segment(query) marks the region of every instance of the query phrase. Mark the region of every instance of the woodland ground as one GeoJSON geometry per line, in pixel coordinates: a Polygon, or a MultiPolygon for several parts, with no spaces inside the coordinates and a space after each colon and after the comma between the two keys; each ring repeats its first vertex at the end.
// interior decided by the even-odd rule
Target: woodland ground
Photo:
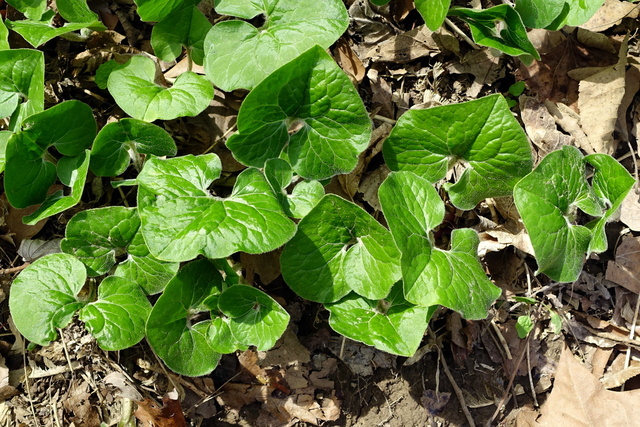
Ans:
{"type": "MultiPolygon", "coordinates": [[[[0,426],[87,426],[112,425],[205,426],[276,426],[280,425],[381,426],[535,425],[536,419],[549,425],[571,425],[559,419],[572,415],[575,425],[626,425],[640,417],[640,339],[634,335],[640,288],[640,206],[636,187],[622,208],[620,219],[608,225],[609,251],[589,259],[575,284],[559,284],[534,274],[536,265],[511,200],[487,201],[468,213],[449,209],[451,227],[470,226],[480,231],[483,266],[503,292],[486,320],[470,322],[443,308],[436,314],[417,354],[410,359],[393,356],[342,338],[330,330],[325,309],[296,297],[278,275],[277,253],[238,256],[247,278],[279,300],[292,316],[291,326],[273,350],[226,355],[212,375],[198,378],[181,377],[168,372],[144,342],[126,351],[104,352],[76,321],[63,331],[61,341],[27,352],[20,336],[11,326],[7,302],[12,278],[24,262],[17,246],[27,239],[52,240],[63,236],[66,223],[76,211],[134,198],[112,189],[105,180],[95,179],[79,206],[35,226],[24,226],[20,220],[25,213],[4,205],[0,259],[2,263],[0,361],[0,426]],[[514,327],[518,315],[531,314],[536,327],[526,339],[519,338],[514,327]],[[140,397],[166,401],[163,409],[145,400],[133,416],[140,397]],[[533,306],[514,301],[514,295],[536,298],[533,306]],[[184,411],[186,420],[161,418],[184,411]]],[[[513,101],[513,111],[526,130],[537,157],[570,143],[589,153],[610,151],[637,178],[637,143],[640,132],[640,60],[638,4],[612,0],[582,29],[567,28],[558,32],[534,31],[529,35],[543,57],[528,67],[516,59],[468,43],[450,25],[435,33],[426,30],[411,0],[393,0],[390,7],[374,8],[365,0],[346,0],[352,23],[330,52],[357,86],[376,125],[372,142],[354,173],[334,179],[326,189],[355,201],[370,212],[380,212],[376,190],[388,172],[380,155],[381,145],[396,119],[409,109],[466,101],[499,91],[513,101]],[[527,83],[523,95],[513,96],[508,89],[519,80],[527,83]],[[585,78],[584,69],[602,73],[600,79],[585,78]]],[[[100,126],[123,115],[108,93],[92,82],[97,66],[114,56],[153,52],[149,40],[152,26],[139,20],[131,0],[93,2],[110,31],[95,34],[84,44],[57,38],[41,47],[46,57],[46,96],[49,104],[77,98],[91,105],[100,126]]],[[[241,169],[222,143],[232,131],[244,92],[217,93],[210,107],[201,115],[161,123],[177,141],[180,154],[200,154],[210,149],[222,158],[224,172],[231,175],[241,169]]],[[[186,64],[162,63],[167,76],[179,74],[186,64]]],[[[10,40],[12,47],[29,47],[15,33],[10,40]]],[[[0,2],[8,18],[16,13],[0,2]]],[[[461,22],[454,22],[464,33],[469,31],[461,22]]]]}

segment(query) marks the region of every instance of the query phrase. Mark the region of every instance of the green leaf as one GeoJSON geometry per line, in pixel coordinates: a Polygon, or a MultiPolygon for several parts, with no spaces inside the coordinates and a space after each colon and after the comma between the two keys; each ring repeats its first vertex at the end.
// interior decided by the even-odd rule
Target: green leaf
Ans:
{"type": "Polygon", "coordinates": [[[199,0],[134,0],[138,7],[137,12],[142,21],[160,21],[166,18],[173,12],[187,8],[199,3],[199,0]]]}
{"type": "Polygon", "coordinates": [[[520,302],[525,303],[530,305],[534,305],[538,302],[535,298],[527,297],[514,296],[513,298],[516,302],[520,302]]]}
{"type": "Polygon", "coordinates": [[[532,57],[540,61],[540,56],[528,38],[526,29],[518,12],[506,3],[483,10],[455,7],[450,9],[449,14],[458,17],[466,22],[470,27],[474,41],[480,45],[495,48],[511,56],[523,56],[523,62],[530,63],[532,57]]]}
{"type": "Polygon", "coordinates": [[[49,10],[44,14],[40,20],[28,20],[14,21],[6,20],[6,26],[19,34],[32,46],[37,47],[58,36],[85,28],[89,28],[97,30],[104,30],[107,28],[97,20],[91,22],[71,23],[64,24],[62,27],[55,27],[53,21],[55,14],[54,10],[49,10]]]}
{"type": "Polygon", "coordinates": [[[22,13],[29,19],[40,19],[44,13],[47,9],[47,0],[7,0],[8,5],[9,4],[22,13]]]}
{"type": "Polygon", "coordinates": [[[19,274],[12,284],[9,299],[9,306],[13,321],[20,333],[34,343],[45,346],[57,338],[56,329],[65,327],[71,320],[74,313],[85,304],[76,298],[86,280],[85,266],[72,255],[58,253],[44,256],[36,261],[19,274]]]}
{"type": "Polygon", "coordinates": [[[578,225],[573,225],[578,208],[591,216],[602,216],[603,206],[586,180],[584,158],[577,148],[565,145],[562,149],[548,154],[534,170],[517,184],[514,189],[514,200],[531,240],[538,265],[538,271],[559,282],[571,282],[577,279],[590,243],[592,234],[588,228],[578,225]]]}
{"type": "Polygon", "coordinates": [[[202,305],[206,298],[221,292],[223,284],[221,275],[211,262],[203,258],[185,265],[167,285],[163,293],[157,301],[148,318],[146,328],[148,341],[154,351],[166,364],[170,369],[182,375],[193,376],[207,375],[216,367],[221,355],[214,351],[208,341],[208,330],[212,320],[198,321],[195,315],[207,309],[202,305]]]}
{"type": "Polygon", "coordinates": [[[512,114],[503,96],[496,94],[472,101],[420,110],[410,110],[401,117],[384,144],[383,149],[384,158],[390,169],[397,171],[412,171],[432,182],[445,178],[449,169],[461,160],[467,167],[456,183],[445,185],[454,206],[466,210],[473,209],[477,203],[485,198],[511,195],[513,186],[532,169],[531,149],[526,135],[512,114]]]}
{"type": "MultiPolygon", "coordinates": [[[[53,145],[61,155],[72,157],[85,155],[85,149],[90,146],[96,133],[96,123],[90,107],[82,102],[73,100],[63,102],[43,112],[31,116],[23,121],[22,126],[23,130],[13,134],[7,143],[5,177],[4,183],[7,197],[12,206],[22,208],[35,204],[41,203],[45,200],[47,191],[56,180],[56,166],[47,159],[50,155],[46,150],[53,145]]],[[[85,157],[78,157],[64,161],[58,172],[60,178],[66,177],[66,185],[79,182],[82,163],[78,164],[85,157]]]]}
{"type": "Polygon", "coordinates": [[[601,218],[593,221],[587,225],[592,231],[592,238],[587,251],[589,253],[594,252],[598,253],[606,251],[608,247],[608,243],[605,231],[605,225],[618,210],[626,196],[633,186],[636,181],[622,165],[611,156],[603,154],[593,154],[585,157],[585,161],[592,165],[595,169],[592,185],[595,193],[601,200],[607,209],[601,218]]]}
{"type": "Polygon", "coordinates": [[[301,218],[307,215],[310,210],[317,204],[324,195],[324,187],[317,181],[299,181],[289,195],[285,189],[291,185],[293,178],[293,172],[290,165],[286,160],[274,158],[266,161],[264,170],[265,176],[287,216],[297,218],[301,218]]]}
{"type": "Polygon", "coordinates": [[[344,4],[341,0],[324,0],[320,2],[307,0],[216,0],[216,12],[223,14],[229,14],[248,19],[261,14],[265,17],[265,24],[258,29],[248,22],[237,20],[229,20],[218,23],[209,32],[205,40],[205,70],[208,78],[225,92],[240,88],[251,89],[274,71],[317,44],[326,49],[334,43],[347,28],[349,20],[344,4]]]}
{"type": "Polygon", "coordinates": [[[225,316],[220,316],[218,317],[212,317],[211,323],[208,332],[208,340],[209,344],[216,352],[224,354],[228,353],[232,353],[238,350],[245,350],[249,347],[237,341],[231,330],[231,319],[225,316]]]}
{"type": "Polygon", "coordinates": [[[91,153],[91,170],[98,176],[116,176],[122,174],[130,164],[130,157],[139,158],[138,154],[151,154],[157,156],[175,156],[177,148],[171,136],[161,127],[137,119],[121,119],[120,121],[108,124],[101,129],[94,141],[91,153]]]}
{"type": "Polygon", "coordinates": [[[14,94],[20,104],[11,120],[10,130],[15,131],[26,117],[43,111],[44,107],[44,57],[41,51],[26,49],[15,49],[11,50],[0,51],[0,91],[7,100],[5,93],[14,94]]]}
{"type": "Polygon", "coordinates": [[[405,297],[409,302],[426,307],[439,304],[459,312],[467,319],[478,319],[485,318],[489,307],[501,293],[500,289],[491,283],[487,278],[477,256],[477,250],[479,239],[475,231],[470,229],[456,229],[451,233],[451,251],[444,251],[434,246],[430,232],[435,226],[440,224],[444,216],[444,204],[431,184],[426,180],[410,172],[399,172],[390,174],[380,187],[379,196],[382,209],[394,239],[402,254],[401,263],[405,297]]]}
{"type": "Polygon", "coordinates": [[[130,347],[138,343],[145,336],[145,325],[151,309],[151,305],[140,287],[135,283],[120,277],[111,276],[104,279],[98,287],[98,300],[87,305],[80,310],[79,319],[85,323],[88,329],[96,339],[103,350],[116,351],[130,347]]]}
{"type": "Polygon", "coordinates": [[[284,280],[297,294],[306,299],[324,303],[337,301],[353,290],[360,295],[372,299],[380,299],[386,297],[394,283],[400,279],[399,253],[388,230],[365,211],[356,205],[337,196],[328,194],[299,222],[297,234],[288,242],[281,256],[281,267],[284,280]]]}
{"type": "Polygon", "coordinates": [[[182,54],[182,50],[183,46],[188,49],[191,58],[197,65],[202,65],[204,60],[204,41],[208,31],[213,27],[209,21],[198,8],[194,6],[174,11],[168,16],[153,27],[151,38],[151,44],[156,55],[161,59],[165,61],[172,61],[182,54]]]}
{"type": "Polygon", "coordinates": [[[11,136],[13,132],[7,131],[0,131],[0,173],[4,171],[5,163],[5,157],[6,147],[8,140],[11,136]]]}
{"type": "Polygon", "coordinates": [[[515,0],[515,9],[520,15],[525,26],[531,28],[545,28],[549,26],[559,17],[564,13],[566,15],[565,9],[569,8],[566,0],[515,0]]]}
{"type": "Polygon", "coordinates": [[[179,263],[164,262],[157,259],[150,254],[140,229],[134,237],[127,248],[128,255],[126,259],[119,264],[114,275],[123,277],[136,283],[144,290],[146,294],[151,295],[161,292],[178,271],[179,263]]]}
{"type": "Polygon", "coordinates": [[[123,254],[140,227],[140,222],[136,209],[119,206],[108,207],[86,210],[79,212],[68,222],[64,238],[60,245],[63,252],[73,255],[85,264],[88,270],[88,274],[92,276],[99,276],[108,272],[116,263],[116,257],[123,254]]]}
{"type": "Polygon", "coordinates": [[[261,253],[273,250],[285,243],[295,233],[295,224],[287,218],[261,172],[251,168],[244,171],[238,176],[231,195],[226,198],[212,196],[208,189],[211,183],[219,177],[221,169],[220,159],[214,153],[195,157],[191,155],[164,160],[153,158],[148,161],[139,176],[138,205],[144,237],[151,253],[159,259],[170,261],[184,261],[192,259],[201,254],[209,258],[224,258],[236,252],[261,253]]]}
{"type": "Polygon", "coordinates": [[[423,18],[428,28],[432,31],[436,31],[443,23],[449,10],[451,0],[416,0],[415,3],[416,8],[423,18]]]}
{"type": "Polygon", "coordinates": [[[84,153],[73,157],[62,157],[59,162],[57,168],[58,177],[63,184],[71,188],[70,194],[65,196],[63,190],[59,190],[52,194],[47,196],[38,209],[30,215],[23,217],[23,223],[29,225],[33,225],[43,219],[64,211],[76,205],[80,202],[84,188],[89,167],[90,159],[90,151],[86,149],[84,153]]]}
{"type": "MultiPolygon", "coordinates": [[[[4,25],[4,20],[2,16],[0,16],[0,50],[3,50],[10,49],[10,46],[8,42],[8,30],[5,24],[4,25]]],[[[5,117],[7,116],[2,116],[5,117]]]]}
{"type": "Polygon", "coordinates": [[[316,46],[276,71],[259,84],[244,100],[238,115],[238,132],[228,139],[227,145],[239,161],[249,166],[262,167],[268,159],[286,155],[296,173],[304,178],[320,180],[351,171],[357,164],[358,155],[368,146],[371,133],[371,123],[361,99],[346,75],[321,47],[316,46]]]}
{"type": "Polygon", "coordinates": [[[523,339],[527,337],[529,333],[533,330],[534,326],[535,326],[533,321],[529,315],[524,315],[518,317],[515,327],[519,338],[523,339]]]}
{"type": "Polygon", "coordinates": [[[332,328],[337,332],[351,339],[376,347],[377,349],[402,356],[412,356],[418,348],[430,319],[438,307],[419,307],[409,303],[402,296],[402,283],[398,282],[393,288],[388,297],[383,300],[370,300],[352,293],[338,302],[325,305],[331,314],[329,321],[332,328]]]}
{"type": "Polygon", "coordinates": [[[370,0],[372,4],[380,6],[388,4],[391,1],[389,0],[370,0]]]}
{"type": "Polygon", "coordinates": [[[571,26],[579,26],[587,22],[600,8],[604,4],[605,0],[568,0],[569,10],[564,24],[571,26]]]}
{"type": "Polygon", "coordinates": [[[128,63],[111,71],[108,80],[108,88],[117,104],[128,114],[134,118],[150,122],[158,119],[169,120],[184,116],[195,116],[202,112],[209,104],[213,96],[213,87],[204,77],[191,72],[185,72],[178,77],[171,88],[166,88],[155,83],[156,65],[152,59],[142,56],[133,56],[128,63]]]}
{"type": "Polygon", "coordinates": [[[219,296],[218,305],[221,312],[229,318],[229,328],[235,340],[245,345],[255,345],[260,352],[271,348],[285,331],[289,321],[289,314],[272,298],[260,290],[250,286],[236,285],[228,288],[219,296]]]}
{"type": "Polygon", "coordinates": [[[559,334],[562,330],[562,325],[563,325],[561,316],[556,312],[552,310],[549,310],[550,314],[550,326],[552,327],[552,331],[556,334],[559,334]]]}
{"type": "Polygon", "coordinates": [[[56,6],[60,15],[69,22],[76,23],[92,23],[99,20],[99,16],[89,8],[87,4],[87,0],[56,0],[56,6]]]}

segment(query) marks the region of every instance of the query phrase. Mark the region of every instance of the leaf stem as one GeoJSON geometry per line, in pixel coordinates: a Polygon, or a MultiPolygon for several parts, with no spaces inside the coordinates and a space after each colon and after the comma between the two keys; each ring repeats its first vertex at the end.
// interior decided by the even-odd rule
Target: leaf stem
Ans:
{"type": "Polygon", "coordinates": [[[448,18],[445,18],[445,22],[451,29],[453,31],[457,34],[464,40],[474,49],[480,49],[480,47],[469,37],[454,23],[448,18]]]}

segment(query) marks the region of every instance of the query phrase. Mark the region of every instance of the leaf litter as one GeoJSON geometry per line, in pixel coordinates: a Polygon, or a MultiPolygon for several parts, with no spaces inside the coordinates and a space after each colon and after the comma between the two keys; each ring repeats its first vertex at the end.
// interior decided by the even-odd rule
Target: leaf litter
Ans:
{"type": "MultiPolygon", "coordinates": [[[[508,198],[482,202],[472,213],[450,212],[449,221],[455,227],[484,225],[484,268],[504,290],[504,303],[491,309],[489,321],[457,321],[454,313],[441,309],[430,323],[436,337],[425,338],[419,355],[412,363],[328,333],[326,315],[314,304],[292,300],[273,265],[278,254],[239,257],[247,277],[281,300],[292,316],[293,325],[271,351],[247,351],[226,357],[210,378],[179,377],[166,371],[144,343],[121,353],[104,353],[76,322],[62,330],[62,340],[28,353],[6,316],[1,323],[7,335],[0,340],[0,425],[92,425],[141,422],[161,427],[226,422],[242,425],[426,425],[461,425],[467,422],[461,411],[467,407],[477,424],[502,421],[503,425],[557,425],[570,415],[580,425],[611,423],[630,426],[639,415],[636,402],[640,369],[640,340],[634,333],[638,303],[638,195],[632,190],[623,204],[619,222],[613,220],[609,251],[589,260],[581,278],[572,284],[560,284],[533,275],[530,246],[507,207],[514,204],[508,198]],[[515,332],[514,323],[518,315],[531,315],[535,325],[530,338],[522,340],[515,332]],[[552,324],[553,315],[560,317],[562,330],[558,335],[552,324]],[[523,295],[536,299],[536,307],[514,298],[523,295]],[[444,349],[442,361],[436,346],[444,349]]],[[[471,100],[490,93],[507,93],[510,84],[522,79],[528,85],[515,110],[539,156],[566,145],[626,158],[631,172],[638,157],[629,151],[640,135],[640,112],[638,106],[638,73],[637,5],[611,0],[580,30],[552,32],[531,31],[530,35],[543,57],[528,67],[511,58],[494,56],[489,49],[473,49],[445,28],[433,33],[424,28],[410,1],[397,0],[380,9],[363,0],[347,0],[352,24],[331,53],[356,84],[375,123],[369,148],[359,158],[355,172],[335,179],[333,189],[369,211],[380,212],[377,189],[386,174],[379,152],[392,124],[409,109],[471,100]]],[[[150,26],[139,22],[131,8],[98,2],[109,36],[92,35],[85,47],[56,39],[43,47],[47,55],[68,60],[60,75],[79,79],[79,87],[50,80],[52,100],[87,97],[102,124],[123,116],[117,107],[94,106],[109,96],[91,81],[98,65],[110,59],[149,51],[150,26]]],[[[185,154],[211,151],[221,155],[223,177],[232,177],[241,169],[223,144],[233,131],[243,91],[216,92],[214,100],[202,115],[163,122],[185,154]]],[[[0,254],[3,271],[21,267],[16,256],[20,242],[35,237],[50,241],[63,235],[69,212],[36,227],[24,227],[11,211],[4,213],[0,254]]],[[[180,63],[159,63],[169,81],[180,73],[180,63]]],[[[92,205],[120,196],[108,188],[92,205]]],[[[10,285],[2,276],[2,299],[10,285]]]]}

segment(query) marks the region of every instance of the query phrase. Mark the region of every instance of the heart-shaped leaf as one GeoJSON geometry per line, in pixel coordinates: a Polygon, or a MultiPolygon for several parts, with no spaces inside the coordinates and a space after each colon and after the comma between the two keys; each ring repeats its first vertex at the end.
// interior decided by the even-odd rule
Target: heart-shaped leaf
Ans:
{"type": "Polygon", "coordinates": [[[90,9],[87,4],[87,0],[56,0],[56,7],[59,13],[66,21],[74,23],[91,23],[99,20],[99,16],[90,9]]]}
{"type": "Polygon", "coordinates": [[[415,0],[415,7],[422,16],[428,28],[432,31],[436,31],[443,23],[448,13],[451,2],[451,0],[415,0]]]}
{"type": "Polygon", "coordinates": [[[221,292],[223,284],[222,277],[213,264],[207,260],[201,259],[185,265],[169,283],[151,311],[146,326],[148,340],[155,353],[163,360],[170,369],[182,375],[193,376],[207,375],[216,367],[221,355],[214,351],[208,341],[208,330],[212,320],[198,321],[195,316],[200,312],[208,310],[203,304],[206,298],[221,292]]]}
{"type": "Polygon", "coordinates": [[[47,196],[38,209],[30,215],[23,217],[23,223],[27,225],[33,225],[43,219],[64,211],[76,205],[80,202],[84,188],[88,171],[89,171],[90,155],[89,150],[85,150],[85,152],[77,156],[71,157],[62,157],[59,161],[57,167],[57,173],[60,180],[64,185],[71,188],[71,193],[65,197],[63,190],[59,190],[47,196]]]}
{"type": "Polygon", "coordinates": [[[5,159],[6,147],[8,140],[11,136],[13,132],[7,131],[0,131],[0,173],[4,171],[5,163],[5,159]]]}
{"type": "Polygon", "coordinates": [[[445,178],[449,169],[459,161],[463,161],[467,167],[456,183],[445,186],[454,205],[460,209],[473,209],[477,203],[485,198],[511,195],[513,186],[532,169],[531,149],[525,133],[512,115],[504,98],[498,94],[472,101],[420,110],[410,110],[401,117],[384,144],[383,151],[385,160],[390,169],[398,171],[412,171],[432,182],[445,178]]]}
{"type": "Polygon", "coordinates": [[[53,22],[55,15],[54,10],[47,10],[40,19],[34,20],[6,21],[6,26],[19,34],[32,46],[37,47],[61,35],[86,28],[90,28],[96,30],[104,30],[107,28],[99,21],[95,20],[91,22],[67,23],[60,27],[54,26],[53,22]]]}
{"type": "Polygon", "coordinates": [[[158,119],[169,120],[184,116],[195,116],[202,112],[209,104],[213,96],[213,87],[204,77],[191,72],[182,73],[175,81],[171,88],[164,87],[155,83],[156,71],[156,65],[152,59],[142,56],[133,56],[128,63],[113,70],[109,76],[107,86],[117,104],[128,114],[134,118],[150,122],[158,119]]]}
{"type": "Polygon", "coordinates": [[[144,240],[141,230],[138,231],[127,248],[128,255],[125,260],[119,263],[114,275],[123,277],[136,283],[144,290],[146,294],[151,295],[161,292],[178,271],[180,263],[161,261],[152,256],[149,251],[144,240]]]}
{"type": "MultiPolygon", "coordinates": [[[[0,16],[0,50],[6,50],[10,49],[10,46],[8,42],[8,30],[5,24],[4,25],[4,20],[2,16],[0,16]]],[[[7,117],[5,116],[7,115],[3,116],[0,113],[0,116],[4,117],[7,117]]]]}
{"type": "Polygon", "coordinates": [[[327,304],[326,308],[331,312],[329,323],[335,331],[349,338],[375,347],[380,350],[399,355],[408,357],[413,355],[421,342],[430,319],[438,307],[421,307],[408,303],[403,296],[402,283],[398,282],[393,288],[387,298],[380,300],[370,300],[352,293],[335,303],[327,304]]]}
{"type": "Polygon", "coordinates": [[[371,122],[357,91],[346,75],[321,47],[316,46],[277,70],[256,87],[245,99],[238,114],[238,132],[228,139],[227,145],[239,161],[250,166],[263,167],[267,159],[286,155],[296,173],[304,178],[319,180],[350,171],[356,166],[358,155],[368,146],[371,133],[371,122]]]}
{"type": "Polygon", "coordinates": [[[601,218],[593,221],[587,225],[592,231],[592,239],[588,249],[588,253],[594,252],[598,253],[606,251],[608,247],[608,243],[605,231],[605,225],[618,210],[628,193],[636,181],[623,166],[611,156],[603,154],[593,154],[585,157],[585,161],[592,165],[595,169],[592,185],[595,193],[604,203],[607,209],[601,218]]]}
{"type": "Polygon", "coordinates": [[[274,158],[266,161],[264,170],[265,176],[279,201],[283,209],[288,216],[296,218],[302,218],[318,203],[325,193],[322,184],[317,181],[302,181],[297,183],[289,195],[285,189],[291,185],[293,178],[293,172],[290,165],[286,160],[274,158]]]}
{"type": "Polygon", "coordinates": [[[229,330],[236,341],[246,345],[254,345],[260,352],[271,348],[285,331],[289,321],[289,314],[272,298],[260,290],[250,286],[236,285],[228,288],[219,296],[218,307],[222,313],[229,318],[229,330]]]}
{"type": "Polygon", "coordinates": [[[12,284],[9,299],[9,306],[14,324],[24,337],[39,345],[46,345],[57,338],[57,328],[63,328],[70,322],[74,313],[85,304],[76,298],[86,281],[86,273],[84,265],[72,255],[58,253],[45,256],[37,260],[18,275],[12,284]]]}
{"type": "Polygon", "coordinates": [[[124,278],[111,276],[104,279],[98,287],[98,300],[88,304],[80,310],[79,317],[86,325],[88,329],[96,339],[103,350],[116,351],[130,347],[138,343],[145,336],[145,325],[151,309],[151,305],[147,299],[145,294],[137,284],[124,278]]]}
{"type": "Polygon", "coordinates": [[[561,16],[563,21],[569,10],[569,3],[565,0],[516,0],[515,5],[515,9],[520,15],[525,26],[531,28],[546,28],[551,25],[561,16]]]}
{"type": "Polygon", "coordinates": [[[281,256],[281,266],[283,278],[292,289],[303,298],[324,303],[337,301],[353,290],[360,295],[372,299],[386,298],[393,284],[400,278],[399,253],[389,232],[369,214],[358,206],[335,195],[326,195],[299,223],[297,233],[287,244],[281,256]]]}
{"type": "Polygon", "coordinates": [[[113,206],[102,208],[92,209],[79,212],[67,223],[66,236],[61,243],[62,251],[73,255],[83,262],[87,267],[89,275],[98,276],[105,274],[116,264],[116,257],[124,253],[140,227],[140,222],[136,209],[119,206],[113,206]]]}
{"type": "Polygon", "coordinates": [[[47,0],[7,0],[6,2],[25,15],[28,19],[40,19],[44,13],[47,8],[47,0]]]}
{"type": "Polygon", "coordinates": [[[208,32],[212,27],[211,23],[195,5],[194,6],[176,10],[154,26],[151,35],[151,44],[156,55],[161,59],[165,61],[172,61],[182,54],[182,50],[183,46],[188,49],[189,57],[197,64],[202,66],[204,58],[204,41],[208,32]]]}
{"type": "Polygon", "coordinates": [[[581,270],[593,233],[587,228],[580,225],[574,225],[578,208],[591,216],[601,216],[604,212],[604,206],[588,183],[585,177],[585,160],[577,148],[565,145],[562,149],[548,154],[532,172],[521,180],[514,188],[514,200],[531,240],[538,265],[538,270],[553,279],[562,282],[571,282],[576,280],[581,270]]]}
{"type": "Polygon", "coordinates": [[[341,0],[324,0],[320,2],[309,0],[216,0],[216,12],[250,19],[260,15],[264,15],[264,25],[258,28],[247,22],[238,20],[229,20],[218,23],[210,30],[205,40],[205,70],[208,77],[214,84],[225,91],[229,91],[240,88],[251,89],[274,71],[317,44],[326,49],[336,41],[347,28],[349,20],[344,4],[341,0]]]}
{"type": "Polygon", "coordinates": [[[511,6],[507,4],[501,4],[490,8],[481,10],[466,8],[454,7],[449,10],[449,14],[458,17],[466,22],[470,27],[474,41],[479,45],[492,47],[512,56],[523,56],[523,62],[530,63],[533,58],[540,60],[540,56],[528,38],[526,29],[518,12],[511,6]]]}
{"type": "Polygon", "coordinates": [[[55,181],[56,175],[67,180],[66,185],[70,185],[73,178],[73,170],[79,171],[77,159],[71,160],[56,171],[56,167],[49,159],[51,155],[46,150],[53,145],[61,155],[72,157],[82,155],[91,144],[96,133],[96,123],[89,106],[81,102],[73,100],[63,102],[43,112],[31,116],[22,122],[23,130],[14,134],[7,143],[5,177],[5,190],[8,200],[14,207],[22,208],[43,202],[49,188],[55,181]]]}
{"type": "Polygon", "coordinates": [[[0,108],[4,113],[12,107],[12,111],[4,117],[10,115],[15,111],[10,124],[10,130],[16,131],[23,120],[27,117],[43,111],[44,107],[44,57],[41,51],[26,49],[13,49],[11,50],[0,50],[0,96],[7,104],[0,108]],[[15,109],[18,104],[18,110],[15,109]]]}
{"type": "Polygon", "coordinates": [[[295,233],[295,224],[287,218],[263,175],[256,169],[247,169],[238,176],[232,194],[228,198],[213,197],[207,187],[220,176],[221,166],[219,158],[213,154],[197,156],[191,155],[164,160],[153,158],[148,161],[139,176],[138,205],[143,234],[151,253],[159,259],[171,261],[184,261],[192,259],[201,254],[209,258],[224,258],[236,252],[261,253],[273,250],[285,243],[295,233]]]}
{"type": "Polygon", "coordinates": [[[110,123],[103,127],[95,138],[91,153],[91,169],[97,176],[116,176],[122,174],[129,165],[131,156],[136,159],[139,157],[138,153],[160,156],[175,156],[177,148],[171,136],[161,127],[137,119],[123,119],[117,122],[110,123]]]}
{"type": "Polygon", "coordinates": [[[587,22],[600,8],[604,4],[605,0],[568,0],[569,10],[564,25],[575,26],[579,26],[587,22]]]}
{"type": "Polygon", "coordinates": [[[394,239],[402,254],[402,275],[404,283],[404,293],[407,301],[421,306],[428,307],[439,304],[459,312],[467,319],[481,319],[486,317],[488,308],[499,297],[501,292],[486,276],[477,256],[479,240],[477,233],[470,229],[456,229],[451,234],[451,250],[444,251],[434,246],[430,231],[443,220],[444,212],[444,204],[430,182],[410,172],[391,173],[379,188],[379,196],[382,209],[394,239]]]}

